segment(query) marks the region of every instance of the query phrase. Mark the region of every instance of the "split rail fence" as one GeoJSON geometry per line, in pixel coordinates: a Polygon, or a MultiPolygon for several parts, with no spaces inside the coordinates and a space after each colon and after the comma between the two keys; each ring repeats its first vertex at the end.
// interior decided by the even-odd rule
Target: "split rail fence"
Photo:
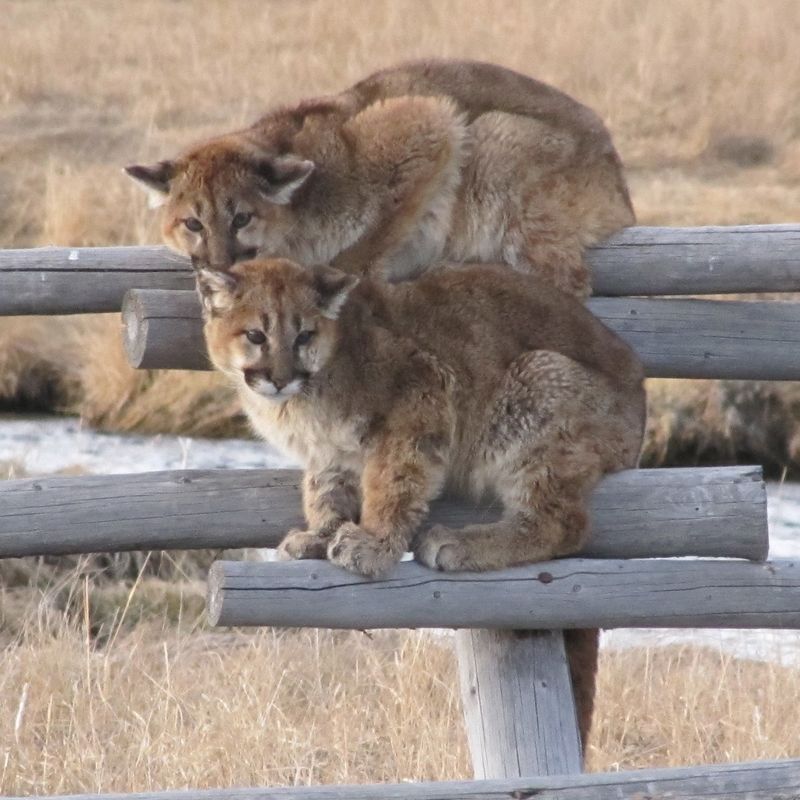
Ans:
{"type": "MultiPolygon", "coordinates": [[[[384,580],[366,580],[323,562],[215,562],[209,576],[208,612],[212,625],[305,626],[340,628],[415,627],[455,628],[463,703],[476,780],[472,782],[302,788],[180,791],[121,796],[163,800],[194,797],[323,800],[494,800],[531,797],[570,800],[800,797],[800,760],[585,775],[562,630],[592,627],[800,628],[800,565],[792,561],[769,560],[765,488],[760,467],[736,467],[632,470],[606,478],[591,498],[592,540],[580,557],[481,574],[443,574],[406,561],[384,580]]],[[[590,252],[595,288],[590,308],[638,351],[650,376],[776,380],[800,380],[800,303],[785,298],[763,301],[698,299],[699,295],[800,292],[800,224],[722,228],[630,228],[590,252]]],[[[137,550],[274,546],[300,520],[299,473],[279,470],[182,471],[120,476],[58,477],[16,480],[0,483],[0,557],[137,550]]],[[[209,369],[189,264],[159,247],[0,251],[0,314],[54,314],[122,311],[126,349],[132,364],[140,368],[209,369]]],[[[431,520],[456,525],[491,518],[496,510],[443,499],[432,507],[431,520]]]]}

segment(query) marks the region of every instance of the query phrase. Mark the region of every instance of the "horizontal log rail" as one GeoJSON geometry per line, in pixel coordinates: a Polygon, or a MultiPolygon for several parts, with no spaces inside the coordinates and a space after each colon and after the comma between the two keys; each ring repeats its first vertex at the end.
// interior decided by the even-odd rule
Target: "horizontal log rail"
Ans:
{"type": "MultiPolygon", "coordinates": [[[[800,224],[677,228],[637,227],[626,229],[587,253],[593,274],[594,292],[597,296],[714,294],[800,291],[800,224]]],[[[164,247],[136,247],[70,248],[55,247],[0,251],[0,315],[89,313],[119,311],[127,289],[190,289],[193,281],[189,262],[164,247]]]]}
{"type": "Polygon", "coordinates": [[[91,794],[51,796],[48,800],[527,800],[706,800],[721,800],[734,797],[743,800],[790,800],[800,795],[800,759],[685,768],[651,769],[634,771],[460,782],[382,784],[353,786],[342,785],[276,788],[248,788],[168,791],[130,794],[91,794]]]}
{"type": "MultiPolygon", "coordinates": [[[[588,301],[589,308],[610,328],[614,330],[637,351],[650,377],[800,380],[800,302],[734,302],[702,300],[615,298],[593,298],[588,301]]],[[[124,344],[130,363],[137,368],[208,370],[210,366],[203,341],[200,303],[194,292],[174,292],[154,290],[132,290],[126,297],[123,312],[124,344]]]]}
{"type": "Polygon", "coordinates": [[[800,291],[800,224],[676,228],[642,226],[625,229],[587,253],[593,277],[593,293],[597,296],[664,295],[688,295],[800,291]]]}
{"type": "Polygon", "coordinates": [[[442,573],[412,562],[402,562],[387,577],[367,580],[325,561],[258,562],[218,561],[211,566],[208,583],[208,614],[211,625],[311,627],[353,629],[384,628],[474,628],[536,630],[584,628],[687,627],[800,629],[800,564],[789,561],[755,562],[732,560],[631,559],[619,560],[569,558],[484,573],[442,573]]]}
{"type": "Polygon", "coordinates": [[[68,248],[58,247],[0,250],[0,315],[44,315],[116,312],[120,310],[125,292],[132,288],[187,290],[193,289],[194,279],[189,261],[162,246],[68,248]]]}
{"type": "Polygon", "coordinates": [[[122,306],[123,344],[129,362],[133,367],[143,369],[164,369],[211,370],[212,366],[208,357],[204,338],[201,306],[196,291],[145,290],[133,289],[126,294],[122,306]]]}
{"type": "MultiPolygon", "coordinates": [[[[159,549],[274,547],[290,528],[301,525],[300,472],[288,470],[213,470],[153,472],[129,475],[54,477],[0,481],[0,557],[159,549]]],[[[760,467],[637,469],[608,476],[594,491],[590,503],[593,537],[584,553],[596,557],[639,557],[666,556],[735,557],[758,560],[766,557],[768,545],[766,494],[760,467]]],[[[497,518],[500,509],[442,500],[434,503],[430,521],[456,526],[497,518]]]]}

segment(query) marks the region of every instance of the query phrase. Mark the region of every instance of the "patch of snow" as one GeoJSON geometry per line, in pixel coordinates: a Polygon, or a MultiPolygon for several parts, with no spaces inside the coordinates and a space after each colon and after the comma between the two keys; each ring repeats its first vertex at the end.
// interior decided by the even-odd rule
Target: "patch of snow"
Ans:
{"type": "Polygon", "coordinates": [[[16,462],[30,474],[46,474],[74,468],[94,474],[118,474],[177,469],[258,468],[294,468],[295,464],[264,443],[247,440],[217,440],[161,435],[154,436],[103,434],[84,427],[76,418],[36,418],[0,417],[0,462],[16,462]]]}

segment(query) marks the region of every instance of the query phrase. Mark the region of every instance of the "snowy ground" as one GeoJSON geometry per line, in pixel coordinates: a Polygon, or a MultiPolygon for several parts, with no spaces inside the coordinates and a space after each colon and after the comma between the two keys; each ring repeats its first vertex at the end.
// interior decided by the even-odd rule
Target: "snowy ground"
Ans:
{"type": "MultiPolygon", "coordinates": [[[[101,434],[82,428],[76,419],[26,418],[9,416],[0,418],[0,464],[13,464],[30,474],[46,474],[76,467],[90,473],[124,473],[186,468],[204,469],[221,468],[287,468],[294,464],[259,442],[232,440],[217,441],[168,436],[122,436],[101,434]]],[[[800,631],[636,629],[605,632],[603,639],[604,647],[621,648],[644,644],[702,643],[721,648],[740,657],[771,660],[786,664],[800,664],[800,631]]],[[[771,558],[792,558],[800,556],[800,484],[769,484],[768,488],[771,558]]]]}
{"type": "Polygon", "coordinates": [[[150,436],[101,434],[83,427],[76,418],[17,417],[0,415],[0,462],[16,463],[29,474],[46,474],[77,467],[93,474],[119,474],[150,471],[178,469],[251,468],[277,468],[294,466],[290,461],[259,442],[244,440],[212,440],[162,435],[150,436]]]}

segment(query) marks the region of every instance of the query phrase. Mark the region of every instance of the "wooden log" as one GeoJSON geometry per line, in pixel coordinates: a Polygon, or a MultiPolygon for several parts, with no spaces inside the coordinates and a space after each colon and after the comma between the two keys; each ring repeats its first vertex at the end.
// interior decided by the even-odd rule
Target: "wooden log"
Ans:
{"type": "Polygon", "coordinates": [[[381,628],[497,628],[542,630],[580,628],[687,627],[800,629],[800,563],[784,561],[757,563],[744,561],[655,559],[601,560],[570,558],[485,573],[441,573],[412,562],[401,562],[387,577],[370,581],[324,561],[264,562],[217,561],[209,571],[208,614],[213,626],[272,626],[356,629],[381,628]]]}
{"type": "MultiPolygon", "coordinates": [[[[573,775],[532,777],[501,780],[428,783],[407,782],[398,784],[354,785],[272,788],[196,789],[128,794],[112,794],[50,795],[47,800],[535,800],[670,800],[795,800],[800,794],[800,759],[706,766],[573,775]]],[[[31,798],[9,798],[5,800],[31,800],[31,798]]]]}
{"type": "Polygon", "coordinates": [[[189,261],[162,246],[134,247],[64,248],[58,247],[0,250],[0,315],[99,313],[120,311],[124,293],[134,287],[154,289],[187,290],[193,288],[194,280],[189,261]]]}
{"type": "MultiPolygon", "coordinates": [[[[628,228],[587,253],[592,270],[595,295],[682,295],[800,291],[800,224],[717,227],[665,228],[643,227],[628,228]]],[[[132,288],[191,289],[193,280],[189,262],[164,247],[48,248],[0,251],[0,315],[21,314],[63,314],[119,311],[125,291],[132,288]]]]}
{"type": "Polygon", "coordinates": [[[462,700],[475,779],[511,778],[538,775],[559,775],[581,773],[583,758],[575,702],[562,631],[467,630],[457,631],[456,641],[462,700]]]}
{"type": "Polygon", "coordinates": [[[144,290],[135,289],[126,293],[122,306],[123,342],[127,357],[133,367],[145,369],[172,369],[179,362],[179,369],[196,370],[208,370],[213,369],[207,354],[202,328],[201,310],[198,298],[194,291],[144,290]]]}
{"type": "Polygon", "coordinates": [[[795,292],[800,290],[800,224],[684,228],[634,227],[623,230],[587,254],[593,277],[593,293],[597,296],[648,295],[686,295],[771,292],[795,292]]]}
{"type": "MultiPolygon", "coordinates": [[[[610,328],[615,331],[637,351],[650,377],[786,380],[800,379],[800,303],[618,298],[593,298],[588,301],[589,308],[610,328]]],[[[203,340],[200,304],[194,293],[137,291],[126,301],[123,316],[126,350],[132,366],[196,370],[210,368],[207,357],[200,352],[203,340]]]]}
{"type": "Polygon", "coordinates": [[[588,304],[593,313],[630,345],[638,353],[649,377],[680,378],[710,378],[756,380],[800,380],[800,302],[733,302],[702,300],[659,300],[624,298],[592,298],[588,304]]]}
{"type": "MultiPolygon", "coordinates": [[[[300,472],[285,470],[184,470],[123,475],[38,478],[0,481],[0,557],[9,557],[149,549],[179,549],[275,546],[290,528],[302,524],[299,483],[300,472]]],[[[760,467],[708,468],[633,470],[609,476],[597,487],[590,502],[593,536],[585,553],[599,557],[626,557],[687,555],[765,559],[768,545],[766,494],[760,467]]],[[[456,526],[497,517],[498,510],[445,500],[434,504],[430,521],[456,526]]]]}

